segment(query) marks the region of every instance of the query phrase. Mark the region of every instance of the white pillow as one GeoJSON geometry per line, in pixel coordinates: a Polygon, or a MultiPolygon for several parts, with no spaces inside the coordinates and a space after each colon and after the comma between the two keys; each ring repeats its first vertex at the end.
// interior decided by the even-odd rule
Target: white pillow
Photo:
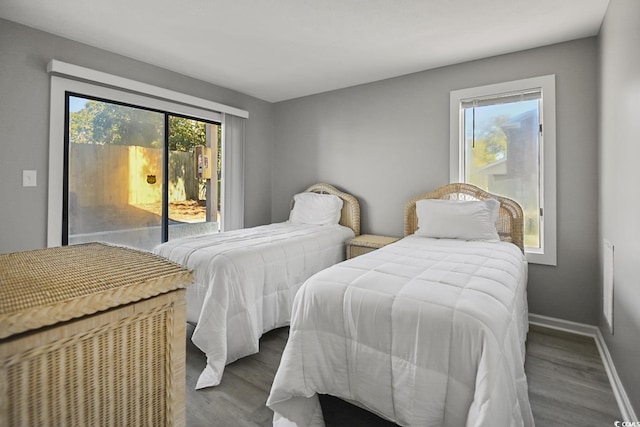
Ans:
{"type": "Polygon", "coordinates": [[[325,225],[338,224],[340,220],[343,203],[342,199],[334,195],[313,193],[313,192],[298,193],[294,197],[294,205],[290,213],[289,222],[297,224],[306,224],[325,225]]]}
{"type": "Polygon", "coordinates": [[[417,201],[416,206],[416,212],[418,220],[418,229],[415,234],[435,238],[445,238],[467,240],[478,240],[496,242],[500,240],[495,226],[500,204],[496,199],[489,199],[482,201],[467,201],[426,199],[417,201]]]}

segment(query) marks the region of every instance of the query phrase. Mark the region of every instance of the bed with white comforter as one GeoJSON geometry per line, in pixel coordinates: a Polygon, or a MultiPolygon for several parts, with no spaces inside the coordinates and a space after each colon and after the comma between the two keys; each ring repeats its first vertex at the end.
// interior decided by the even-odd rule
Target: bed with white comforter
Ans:
{"type": "Polygon", "coordinates": [[[318,394],[329,394],[344,399],[403,426],[452,427],[485,427],[534,426],[524,370],[524,345],[528,328],[526,295],[527,263],[521,249],[512,243],[430,238],[411,234],[397,242],[380,249],[333,266],[313,276],[300,289],[294,301],[289,337],[267,403],[274,412],[274,426],[324,426],[318,394]]]}
{"type": "Polygon", "coordinates": [[[267,403],[275,411],[274,425],[314,426],[323,424],[317,393],[329,394],[359,403],[367,409],[401,425],[412,426],[533,426],[523,365],[526,328],[526,262],[518,247],[509,243],[468,242],[409,236],[392,245],[334,266],[317,274],[301,288],[295,302],[288,342],[267,403]]]}
{"type": "Polygon", "coordinates": [[[345,241],[355,236],[351,229],[337,224],[327,226],[292,224],[285,222],[215,234],[179,239],[165,243],[156,248],[155,253],[193,270],[195,282],[187,290],[187,321],[197,324],[191,340],[207,355],[207,364],[197,383],[196,389],[219,384],[225,365],[242,357],[258,352],[258,341],[264,332],[289,324],[293,299],[300,285],[311,275],[344,259],[345,241]]]}
{"type": "Polygon", "coordinates": [[[225,365],[259,350],[259,339],[263,333],[289,324],[294,296],[303,282],[317,272],[345,259],[345,242],[359,233],[359,205],[354,197],[327,184],[317,184],[305,190],[304,197],[296,202],[290,221],[214,234],[196,236],[172,240],[153,248],[155,253],[190,269],[194,274],[194,282],[187,290],[187,321],[196,325],[191,341],[207,355],[207,363],[196,384],[197,389],[218,385],[221,380],[225,365]],[[330,224],[311,224],[317,215],[323,213],[324,196],[329,196],[331,216],[335,215],[330,224]],[[340,202],[335,205],[335,198],[340,198],[340,202]],[[323,199],[319,206],[317,198],[323,199]]]}

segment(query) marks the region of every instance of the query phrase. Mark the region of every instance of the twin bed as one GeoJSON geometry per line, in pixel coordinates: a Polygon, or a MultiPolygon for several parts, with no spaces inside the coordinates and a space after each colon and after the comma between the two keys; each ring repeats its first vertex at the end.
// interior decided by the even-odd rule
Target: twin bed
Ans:
{"type": "Polygon", "coordinates": [[[403,426],[533,426],[524,367],[527,309],[526,297],[527,265],[522,249],[523,236],[522,211],[516,203],[465,184],[452,184],[408,202],[405,213],[405,238],[380,249],[333,266],[313,276],[301,288],[295,298],[288,341],[267,402],[274,413],[274,426],[324,426],[318,394],[329,394],[355,404],[403,426]]]}
{"type": "Polygon", "coordinates": [[[323,184],[306,190],[337,195],[344,203],[339,224],[308,227],[285,223],[228,233],[208,239],[195,238],[166,243],[155,252],[193,269],[197,283],[188,290],[188,318],[197,324],[192,341],[206,353],[208,362],[196,388],[219,384],[225,363],[258,351],[258,339],[265,331],[290,324],[289,337],[267,404],[274,412],[274,426],[324,426],[318,394],[330,394],[362,407],[402,426],[533,426],[524,371],[525,342],[527,330],[527,264],[523,252],[523,214],[518,204],[466,184],[452,184],[410,200],[405,209],[405,239],[344,262],[344,242],[359,233],[359,207],[354,197],[323,184]],[[333,238],[322,235],[330,228],[337,228],[333,238]]]}
{"type": "Polygon", "coordinates": [[[317,184],[308,188],[303,194],[294,196],[290,221],[227,232],[172,240],[155,248],[153,252],[193,270],[194,282],[187,290],[187,321],[196,325],[191,340],[207,355],[207,363],[196,384],[197,389],[218,385],[221,380],[225,365],[259,351],[259,339],[263,333],[289,324],[293,299],[301,284],[315,273],[345,259],[345,241],[360,234],[360,208],[356,198],[327,184],[317,184]]]}

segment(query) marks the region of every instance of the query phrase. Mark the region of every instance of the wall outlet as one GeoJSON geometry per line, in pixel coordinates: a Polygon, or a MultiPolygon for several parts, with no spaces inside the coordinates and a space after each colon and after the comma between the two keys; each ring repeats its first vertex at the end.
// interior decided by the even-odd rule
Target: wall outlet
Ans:
{"type": "Polygon", "coordinates": [[[37,171],[35,170],[23,170],[23,187],[35,187],[37,184],[37,171]]]}

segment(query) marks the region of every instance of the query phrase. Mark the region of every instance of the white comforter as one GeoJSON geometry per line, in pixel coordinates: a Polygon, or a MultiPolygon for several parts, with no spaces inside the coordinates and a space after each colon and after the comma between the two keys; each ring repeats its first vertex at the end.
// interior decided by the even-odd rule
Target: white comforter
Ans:
{"type": "Polygon", "coordinates": [[[173,240],[156,247],[153,252],[193,270],[195,281],[187,290],[187,320],[197,323],[191,340],[207,355],[207,365],[197,381],[196,389],[220,384],[225,365],[245,356],[258,352],[260,336],[265,332],[289,324],[293,299],[301,284],[314,273],[345,259],[345,241],[355,236],[351,229],[338,225],[321,226],[292,224],[285,222],[221,233],[173,240]]]}
{"type": "Polygon", "coordinates": [[[513,244],[430,239],[425,237],[409,236],[389,246],[331,267],[313,276],[301,288],[295,298],[289,337],[267,404],[274,412],[274,426],[324,426],[317,393],[329,394],[349,400],[402,426],[484,426],[488,427],[533,426],[524,370],[524,344],[527,328],[526,282],[528,265],[520,250],[513,244]]]}

